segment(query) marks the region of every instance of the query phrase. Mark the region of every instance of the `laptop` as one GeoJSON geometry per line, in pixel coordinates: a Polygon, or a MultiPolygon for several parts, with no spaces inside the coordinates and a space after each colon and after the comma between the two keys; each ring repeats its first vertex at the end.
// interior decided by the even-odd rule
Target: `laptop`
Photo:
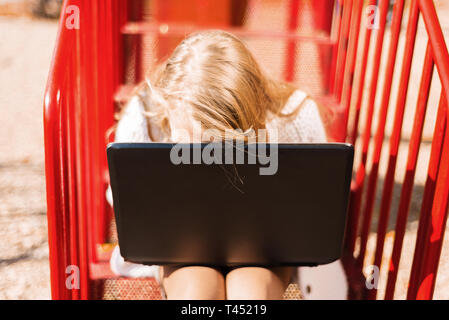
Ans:
{"type": "Polygon", "coordinates": [[[282,144],[276,145],[240,144],[231,142],[222,144],[111,143],[108,147],[107,152],[116,223],[121,254],[125,260],[136,263],[166,265],[251,266],[311,266],[331,263],[341,257],[346,224],[354,151],[353,146],[346,144],[282,144]]]}

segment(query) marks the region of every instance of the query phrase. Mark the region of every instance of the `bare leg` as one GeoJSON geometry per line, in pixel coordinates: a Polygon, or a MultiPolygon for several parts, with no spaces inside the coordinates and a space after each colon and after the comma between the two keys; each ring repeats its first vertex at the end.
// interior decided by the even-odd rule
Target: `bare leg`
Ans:
{"type": "Polygon", "coordinates": [[[161,277],[168,300],[221,300],[225,299],[225,287],[224,278],[221,272],[213,268],[196,266],[190,266],[186,267],[178,267],[180,268],[165,267],[161,268],[161,277]]]}
{"type": "Polygon", "coordinates": [[[226,277],[226,286],[227,298],[230,300],[277,300],[281,299],[289,283],[290,278],[293,273],[294,268],[287,267],[270,269],[259,267],[243,267],[232,270],[226,277]]]}

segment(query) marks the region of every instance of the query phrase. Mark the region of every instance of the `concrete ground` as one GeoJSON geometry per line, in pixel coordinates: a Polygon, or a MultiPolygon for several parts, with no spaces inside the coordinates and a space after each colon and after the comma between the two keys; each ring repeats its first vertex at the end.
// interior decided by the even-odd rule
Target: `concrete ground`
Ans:
{"type": "Polygon", "coordinates": [[[56,37],[57,26],[55,22],[13,17],[0,17],[0,169],[0,250],[0,299],[50,299],[45,190],[44,157],[42,114],[42,107],[44,90],[56,37]]]}

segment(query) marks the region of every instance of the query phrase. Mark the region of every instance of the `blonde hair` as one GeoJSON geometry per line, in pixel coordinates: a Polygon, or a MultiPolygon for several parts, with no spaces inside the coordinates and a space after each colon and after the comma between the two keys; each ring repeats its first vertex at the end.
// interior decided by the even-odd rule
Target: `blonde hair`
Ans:
{"type": "Polygon", "coordinates": [[[159,128],[166,136],[170,136],[173,129],[172,112],[185,112],[185,116],[200,123],[202,129],[216,131],[219,138],[224,139],[224,133],[231,131],[234,139],[247,139],[249,131],[253,133],[264,128],[269,114],[279,116],[283,107],[295,89],[291,84],[272,80],[264,75],[250,51],[241,40],[229,33],[219,30],[202,32],[191,35],[179,44],[169,59],[160,65],[145,82],[138,87],[137,94],[145,104],[146,114],[159,128]]]}

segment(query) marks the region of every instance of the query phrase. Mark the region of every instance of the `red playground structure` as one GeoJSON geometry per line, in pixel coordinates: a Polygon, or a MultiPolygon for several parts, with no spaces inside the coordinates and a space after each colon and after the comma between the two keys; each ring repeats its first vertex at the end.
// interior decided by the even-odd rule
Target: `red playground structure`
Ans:
{"type": "Polygon", "coordinates": [[[418,173],[425,173],[419,200],[419,222],[406,299],[433,299],[448,212],[449,186],[449,130],[447,126],[449,99],[449,55],[433,0],[395,0],[391,15],[390,0],[117,0],[65,0],[59,24],[59,31],[45,96],[44,114],[48,223],[52,295],[54,299],[160,299],[161,295],[155,279],[129,279],[117,277],[109,270],[110,243],[115,242],[111,209],[107,203],[105,193],[109,182],[105,149],[109,139],[107,132],[114,125],[114,114],[123,106],[132,88],[157,62],[166,57],[185,35],[198,30],[218,28],[234,33],[246,42],[262,66],[275,78],[294,82],[332,112],[331,137],[333,141],[353,143],[356,148],[356,154],[346,235],[342,260],[349,286],[348,299],[393,299],[401,271],[399,267],[411,204],[418,173]],[[366,264],[388,268],[385,292],[367,288],[364,270],[366,264]],[[429,156],[423,169],[416,170],[423,140],[428,142],[429,156]],[[405,174],[398,179],[398,154],[405,143],[405,174]],[[395,232],[391,256],[385,259],[387,231],[395,232]],[[396,184],[399,188],[398,208],[391,204],[396,184]],[[67,282],[74,271],[79,278],[79,285],[67,282]],[[436,102],[430,99],[432,86],[438,89],[436,102]],[[381,157],[386,159],[386,174],[382,176],[381,157]],[[374,248],[370,247],[370,233],[375,235],[374,248]],[[431,120],[431,135],[423,134],[431,120]],[[388,223],[394,211],[395,221],[391,229],[388,223]],[[414,116],[407,122],[408,105],[414,116]],[[416,52],[426,47],[422,59],[416,52]],[[436,117],[429,117],[433,104],[436,117]],[[373,249],[373,262],[368,256],[373,249]]]}

